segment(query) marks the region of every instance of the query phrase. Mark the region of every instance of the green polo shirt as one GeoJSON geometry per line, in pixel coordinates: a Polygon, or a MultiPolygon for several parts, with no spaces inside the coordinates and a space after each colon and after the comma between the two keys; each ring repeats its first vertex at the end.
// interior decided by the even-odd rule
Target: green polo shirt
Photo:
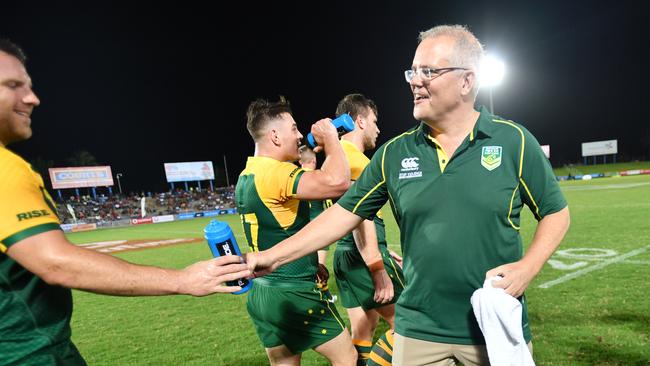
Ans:
{"type": "MultiPolygon", "coordinates": [[[[450,159],[428,133],[429,128],[423,124],[394,138],[379,148],[360,178],[338,203],[346,209],[368,220],[389,200],[400,230],[406,286],[396,305],[396,332],[403,336],[435,342],[458,344],[485,344],[471,307],[470,297],[484,282],[486,271],[503,264],[518,261],[522,256],[522,241],[519,233],[520,213],[525,203],[538,220],[567,206],[549,163],[535,138],[521,125],[492,115],[483,107],[473,129],[450,159]]],[[[526,342],[531,339],[525,300],[522,296],[523,312],[522,323],[526,342]]]]}

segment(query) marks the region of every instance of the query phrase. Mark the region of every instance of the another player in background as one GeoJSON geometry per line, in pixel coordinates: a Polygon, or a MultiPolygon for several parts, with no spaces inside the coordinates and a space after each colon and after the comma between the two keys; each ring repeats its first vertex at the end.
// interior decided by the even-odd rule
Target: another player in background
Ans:
{"type": "MultiPolygon", "coordinates": [[[[359,354],[358,365],[374,362],[390,363],[392,356],[392,350],[380,348],[371,356],[376,360],[370,360],[373,336],[380,317],[384,318],[391,328],[379,340],[392,348],[392,332],[394,328],[395,304],[404,286],[402,269],[392,257],[387,246],[385,228],[381,212],[378,212],[374,220],[364,220],[358,228],[338,241],[334,256],[334,271],[343,305],[346,309],[351,323],[352,340],[359,354]]],[[[342,136],[341,143],[350,167],[350,174],[352,181],[356,181],[370,161],[364,152],[375,148],[380,131],[378,127],[378,110],[374,101],[361,94],[348,94],[340,101],[336,110],[337,117],[346,113],[351,116],[355,124],[354,130],[342,136]]]]}
{"type": "MultiPolygon", "coordinates": [[[[317,251],[318,257],[318,269],[316,281],[320,289],[325,292],[326,295],[331,302],[335,302],[338,297],[329,293],[328,282],[330,275],[329,269],[327,267],[327,257],[330,246],[329,246],[317,251]]],[[[305,145],[300,147],[300,154],[299,165],[306,171],[311,171],[316,170],[317,164],[316,154],[310,148],[305,145]]],[[[332,205],[332,199],[327,199],[325,200],[317,200],[309,201],[310,209],[310,221],[313,220],[326,209],[332,205]]]]}

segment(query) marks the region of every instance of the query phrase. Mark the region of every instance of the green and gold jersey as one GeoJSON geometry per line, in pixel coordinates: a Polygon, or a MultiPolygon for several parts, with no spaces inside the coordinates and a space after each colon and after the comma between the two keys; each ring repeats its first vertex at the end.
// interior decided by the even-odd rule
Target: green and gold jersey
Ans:
{"type": "MultiPolygon", "coordinates": [[[[351,142],[345,140],[341,140],[341,144],[349,164],[351,175],[351,180],[355,181],[360,177],[362,172],[371,160],[351,142]]],[[[387,246],[385,231],[385,226],[380,210],[373,219],[376,231],[378,243],[381,246],[387,246]]],[[[352,234],[351,232],[338,241],[337,246],[343,249],[356,248],[352,234]]]]}
{"type": "MultiPolygon", "coordinates": [[[[310,219],[310,211],[309,202],[301,201],[294,197],[296,193],[299,182],[304,170],[291,163],[278,161],[267,157],[249,157],[245,170],[241,172],[236,186],[235,197],[238,212],[241,217],[246,238],[251,250],[256,251],[266,250],[294,234],[307,224],[310,219]]],[[[313,253],[296,261],[286,264],[264,278],[270,280],[285,280],[314,281],[317,268],[317,254],[313,253]]]]}
{"type": "MultiPolygon", "coordinates": [[[[448,156],[437,142],[429,134],[429,128],[423,124],[392,139],[377,150],[368,166],[354,185],[338,202],[344,208],[364,218],[371,218],[389,200],[400,231],[406,286],[396,305],[396,332],[407,337],[436,342],[458,344],[485,344],[469,301],[473,291],[482,287],[487,271],[500,265],[517,261],[523,256],[522,240],[519,234],[520,214],[524,205],[528,206],[538,220],[567,206],[549,163],[535,138],[521,125],[496,117],[483,108],[473,129],[452,156],[448,156]]],[[[523,312],[522,321],[524,336],[528,342],[531,338],[526,301],[522,296],[523,312]]]]}
{"type": "Polygon", "coordinates": [[[331,204],[333,204],[331,199],[328,199],[324,200],[319,200],[309,201],[310,211],[310,220],[312,221],[323,212],[327,209],[333,205],[331,204]]]}
{"type": "Polygon", "coordinates": [[[26,364],[28,359],[43,356],[40,360],[50,360],[43,353],[52,353],[51,348],[59,348],[69,342],[70,334],[69,322],[72,310],[71,290],[49,285],[15,261],[6,254],[10,247],[24,239],[43,232],[60,229],[52,200],[44,188],[43,180],[23,159],[3,147],[0,147],[0,364],[10,363],[26,364]]]}

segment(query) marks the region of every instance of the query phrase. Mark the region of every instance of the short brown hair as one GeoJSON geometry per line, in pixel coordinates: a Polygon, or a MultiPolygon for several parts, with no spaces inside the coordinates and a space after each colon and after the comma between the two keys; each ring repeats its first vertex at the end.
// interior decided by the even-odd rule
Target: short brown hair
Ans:
{"type": "Polygon", "coordinates": [[[378,119],[378,112],[377,107],[374,101],[368,98],[363,95],[358,93],[346,95],[339,103],[336,110],[336,115],[337,117],[343,114],[348,113],[354,121],[358,115],[366,115],[368,110],[369,109],[373,111],[378,119]]]}
{"type": "Polygon", "coordinates": [[[7,39],[0,38],[0,51],[4,52],[14,57],[20,61],[24,65],[27,59],[27,58],[23,50],[17,45],[11,41],[7,39]]]}
{"type": "Polygon", "coordinates": [[[258,141],[262,136],[262,132],[268,121],[269,121],[278,117],[283,113],[292,114],[289,101],[282,96],[280,96],[280,100],[277,102],[270,102],[264,99],[258,99],[250,103],[247,110],[247,128],[254,141],[258,141]]]}

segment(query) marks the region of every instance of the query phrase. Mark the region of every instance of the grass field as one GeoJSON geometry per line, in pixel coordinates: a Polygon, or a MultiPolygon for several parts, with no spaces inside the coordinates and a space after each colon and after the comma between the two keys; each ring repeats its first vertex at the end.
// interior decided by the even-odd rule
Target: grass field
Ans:
{"type": "Polygon", "coordinates": [[[616,173],[627,170],[646,169],[650,169],[650,161],[641,161],[639,162],[633,162],[610,164],[584,165],[574,165],[555,168],[554,171],[556,176],[565,176],[570,174],[574,175],[578,175],[596,173],[604,173],[607,175],[612,175],[609,173],[616,173]]]}
{"type": "MultiPolygon", "coordinates": [[[[572,217],[571,228],[560,248],[527,291],[532,328],[535,359],[538,365],[650,365],[650,238],[650,175],[563,182],[562,187],[570,206],[572,217]]],[[[217,295],[204,298],[173,297],[126,298],[103,296],[74,291],[75,310],[72,322],[73,339],[90,365],[267,365],[267,359],[245,310],[245,295],[217,295]]],[[[208,219],[193,220],[72,234],[68,237],[75,243],[122,239],[185,238],[200,237],[208,219]]],[[[208,247],[203,242],[115,254],[132,262],[180,268],[193,262],[211,257],[208,247]]],[[[392,248],[399,251],[399,234],[388,209],[384,211],[387,217],[387,236],[392,248]]],[[[522,221],[522,234],[525,243],[530,242],[534,229],[534,220],[526,208],[522,221]]],[[[237,216],[221,216],[236,232],[242,250],[246,247],[237,216]]],[[[328,365],[322,357],[311,351],[303,355],[303,365],[328,365]]],[[[337,290],[332,278],[330,286],[335,294],[337,290]]],[[[337,303],[341,315],[346,311],[337,303]]]]}

